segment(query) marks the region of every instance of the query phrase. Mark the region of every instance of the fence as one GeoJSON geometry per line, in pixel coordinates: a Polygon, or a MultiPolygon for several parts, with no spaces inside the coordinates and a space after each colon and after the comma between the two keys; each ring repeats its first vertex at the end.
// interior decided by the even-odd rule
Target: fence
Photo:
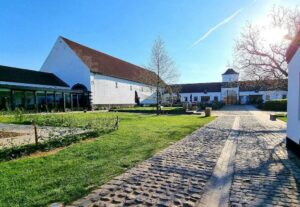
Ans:
{"type": "Polygon", "coordinates": [[[76,119],[73,117],[67,117],[61,116],[60,118],[56,117],[57,118],[51,117],[38,117],[30,121],[30,125],[25,126],[15,125],[10,128],[3,128],[0,132],[0,161],[3,161],[17,158],[22,156],[31,154],[37,151],[48,151],[55,148],[67,146],[73,143],[89,138],[97,137],[100,135],[108,133],[118,129],[120,120],[118,116],[106,118],[104,117],[97,117],[91,118],[91,117],[76,119]]]}

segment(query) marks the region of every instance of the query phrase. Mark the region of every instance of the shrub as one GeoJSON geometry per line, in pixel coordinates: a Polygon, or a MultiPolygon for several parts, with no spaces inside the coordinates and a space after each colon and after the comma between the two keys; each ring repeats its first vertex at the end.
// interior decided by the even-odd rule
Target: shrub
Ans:
{"type": "Polygon", "coordinates": [[[266,101],[266,102],[262,104],[262,108],[263,110],[278,111],[287,111],[287,99],[280,99],[276,100],[266,101]]]}
{"type": "Polygon", "coordinates": [[[217,110],[223,107],[224,105],[224,103],[219,101],[214,101],[210,103],[206,103],[202,102],[200,104],[201,109],[203,110],[207,107],[212,107],[213,110],[217,110]]]}

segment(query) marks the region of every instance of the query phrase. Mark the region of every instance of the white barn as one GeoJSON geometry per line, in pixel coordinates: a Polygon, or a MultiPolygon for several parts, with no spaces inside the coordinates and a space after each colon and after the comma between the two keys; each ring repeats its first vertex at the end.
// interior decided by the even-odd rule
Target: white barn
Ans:
{"type": "Polygon", "coordinates": [[[288,88],[289,89],[288,94],[288,112],[287,133],[287,147],[291,149],[299,155],[300,155],[300,48],[299,50],[300,44],[300,31],[288,49],[286,57],[287,58],[288,66],[289,79],[288,88]]]}
{"type": "Polygon", "coordinates": [[[148,70],[111,56],[79,44],[63,37],[59,37],[53,47],[50,53],[41,68],[41,71],[53,73],[72,87],[84,89],[91,93],[91,104],[95,109],[99,106],[116,105],[122,105],[124,106],[135,105],[138,97],[140,104],[153,104],[156,102],[155,95],[155,88],[151,85],[151,81],[156,75],[156,74],[148,70]]]}

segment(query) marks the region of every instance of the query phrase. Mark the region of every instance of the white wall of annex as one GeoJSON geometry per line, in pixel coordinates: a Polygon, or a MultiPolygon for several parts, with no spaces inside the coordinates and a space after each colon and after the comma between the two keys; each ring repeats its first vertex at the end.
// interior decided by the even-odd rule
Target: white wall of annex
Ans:
{"type": "Polygon", "coordinates": [[[251,91],[242,91],[238,94],[241,96],[259,95],[262,95],[263,100],[266,101],[267,99],[268,94],[270,96],[270,100],[282,99],[284,95],[287,95],[287,91],[282,91],[278,90],[276,91],[257,91],[259,92],[251,91]]]}
{"type": "Polygon", "coordinates": [[[300,95],[299,97],[300,91],[300,84],[299,86],[300,78],[300,51],[298,48],[298,50],[291,61],[288,66],[289,79],[288,84],[288,112],[287,133],[287,137],[291,139],[298,144],[300,144],[300,95]]]}
{"type": "Polygon", "coordinates": [[[135,104],[135,90],[140,98],[140,104],[152,104],[156,103],[155,92],[155,88],[144,84],[126,80],[107,76],[103,75],[92,73],[90,75],[91,84],[92,98],[92,104],[135,104]],[[117,83],[117,88],[116,86],[117,83]]]}
{"type": "Polygon", "coordinates": [[[90,89],[90,72],[88,68],[75,53],[63,40],[59,37],[47,58],[41,68],[41,71],[49,72],[53,73],[68,84],[71,87],[78,83],[82,84],[86,86],[89,91],[90,89]]]}
{"type": "Polygon", "coordinates": [[[210,101],[213,101],[215,96],[219,97],[218,98],[218,101],[221,101],[221,93],[219,92],[209,92],[205,93],[202,92],[198,93],[180,93],[180,96],[181,102],[185,102],[185,97],[189,98],[188,99],[188,102],[190,102],[190,96],[192,95],[193,102],[192,100],[193,103],[194,101],[194,97],[197,96],[198,98],[198,102],[201,102],[201,96],[210,96],[210,101]]]}

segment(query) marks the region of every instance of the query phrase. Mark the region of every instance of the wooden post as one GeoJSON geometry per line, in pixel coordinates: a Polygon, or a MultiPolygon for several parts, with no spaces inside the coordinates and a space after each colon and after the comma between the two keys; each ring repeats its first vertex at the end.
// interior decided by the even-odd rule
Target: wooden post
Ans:
{"type": "Polygon", "coordinates": [[[118,129],[119,127],[119,117],[117,115],[115,125],[115,129],[118,129]]]}
{"type": "Polygon", "coordinates": [[[35,121],[33,120],[32,122],[34,129],[35,143],[35,145],[38,145],[38,140],[37,127],[35,121]]]}

